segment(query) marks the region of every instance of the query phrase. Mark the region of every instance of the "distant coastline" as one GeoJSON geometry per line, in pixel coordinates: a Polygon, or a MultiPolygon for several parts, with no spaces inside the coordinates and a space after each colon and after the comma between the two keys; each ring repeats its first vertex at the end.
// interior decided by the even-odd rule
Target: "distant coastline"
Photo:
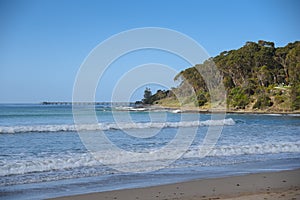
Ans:
{"type": "Polygon", "coordinates": [[[222,52],[217,56],[208,59],[201,64],[197,64],[178,73],[173,79],[180,82],[179,86],[166,90],[158,90],[153,95],[149,87],[144,92],[144,98],[140,101],[145,104],[158,105],[165,107],[173,107],[177,109],[180,107],[193,107],[199,107],[201,112],[213,108],[216,103],[220,104],[228,109],[227,112],[242,113],[300,113],[300,66],[299,62],[300,56],[300,40],[290,43],[283,47],[275,47],[274,42],[260,40],[257,42],[247,42],[242,48],[222,52]],[[224,83],[217,87],[218,82],[214,83],[215,87],[208,88],[207,81],[215,80],[217,75],[218,80],[224,83]],[[213,65],[217,67],[218,73],[211,71],[213,65]],[[212,94],[214,94],[214,99],[218,99],[218,101],[211,102],[212,94]],[[224,98],[226,92],[226,102],[222,102],[224,98]]]}
{"type": "Polygon", "coordinates": [[[225,110],[209,109],[210,108],[205,109],[198,107],[174,106],[154,105],[150,105],[136,104],[133,102],[65,102],[55,101],[51,102],[49,101],[45,101],[40,103],[42,105],[92,105],[113,106],[125,106],[124,109],[119,108],[119,111],[157,111],[161,110],[168,111],[175,113],[223,113],[244,114],[279,114],[283,115],[294,114],[299,114],[300,116],[300,110],[291,111],[287,111],[265,110],[259,110],[241,109],[235,110],[229,109],[225,110]],[[133,107],[128,107],[128,105],[130,105],[133,107]]]}
{"type": "Polygon", "coordinates": [[[181,113],[223,113],[245,114],[283,114],[281,115],[290,114],[299,114],[300,116],[300,110],[290,111],[284,111],[266,110],[252,110],[240,109],[236,110],[228,109],[224,110],[210,109],[206,109],[194,107],[190,107],[170,106],[172,107],[166,106],[150,106],[153,110],[153,108],[160,109],[175,110],[181,113]]]}

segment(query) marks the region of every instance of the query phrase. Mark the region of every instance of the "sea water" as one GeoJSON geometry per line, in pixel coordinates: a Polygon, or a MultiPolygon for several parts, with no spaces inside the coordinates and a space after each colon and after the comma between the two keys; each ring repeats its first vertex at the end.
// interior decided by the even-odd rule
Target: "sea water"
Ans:
{"type": "MultiPolygon", "coordinates": [[[[185,113],[174,113],[167,110],[136,110],[125,107],[113,107],[107,104],[103,105],[96,105],[97,124],[84,124],[77,127],[74,123],[71,105],[10,104],[1,104],[0,109],[0,197],[4,199],[38,199],[83,193],[149,186],[203,178],[217,177],[267,171],[276,171],[300,168],[300,115],[227,114],[222,120],[212,120],[211,114],[185,113]],[[178,152],[179,158],[169,162],[158,170],[152,169],[147,160],[139,158],[128,161],[121,155],[114,155],[109,166],[98,160],[85,145],[77,131],[82,130],[89,133],[103,132],[109,141],[124,152],[151,152],[162,148],[174,140],[179,129],[188,136],[182,140],[191,140],[189,147],[183,152],[179,152],[179,146],[173,146],[163,151],[161,155],[151,157],[151,163],[165,163],[169,154],[178,152]],[[221,134],[216,144],[204,158],[199,152],[209,127],[223,126],[221,134]],[[118,170],[120,164],[138,169],[146,169],[145,172],[123,171],[118,170]],[[196,131],[193,138],[188,137],[191,131],[196,131]]],[[[103,149],[101,153],[110,156],[111,148],[103,149]]]]}

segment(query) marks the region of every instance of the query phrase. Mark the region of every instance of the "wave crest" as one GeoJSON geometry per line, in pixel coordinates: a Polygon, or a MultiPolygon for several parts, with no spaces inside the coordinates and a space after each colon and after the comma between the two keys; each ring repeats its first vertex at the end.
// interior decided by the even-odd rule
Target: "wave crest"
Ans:
{"type": "MultiPolygon", "coordinates": [[[[63,153],[65,154],[53,155],[49,155],[45,157],[28,157],[27,159],[17,160],[3,159],[0,163],[0,177],[11,175],[24,174],[35,172],[40,172],[60,170],[72,169],[80,167],[95,167],[101,165],[90,153],[63,153]]],[[[250,145],[228,146],[215,146],[210,152],[207,156],[214,157],[232,156],[245,155],[260,155],[269,154],[292,153],[300,153],[300,141],[296,142],[281,142],[274,144],[268,143],[254,144],[250,145]]],[[[119,156],[112,158],[112,163],[117,165],[120,163],[131,165],[126,158],[120,154],[119,156]]],[[[197,158],[199,155],[199,150],[197,147],[196,149],[192,149],[184,155],[184,158],[197,158]]],[[[138,156],[135,164],[143,164],[143,160],[138,156]]],[[[165,150],[164,154],[168,154],[177,150],[178,149],[165,150]]],[[[161,162],[160,157],[156,157],[150,162],[156,161],[161,162]]],[[[109,150],[105,153],[109,154],[109,150]]],[[[99,152],[99,154],[103,154],[103,152],[99,152]]],[[[1,180],[0,183],[1,186],[1,180]]]]}
{"type": "Polygon", "coordinates": [[[0,126],[0,134],[7,133],[16,133],[37,132],[74,132],[78,130],[85,131],[95,131],[100,130],[104,131],[109,130],[135,129],[156,128],[173,128],[184,127],[207,126],[214,126],[231,125],[235,125],[235,121],[231,118],[227,118],[229,119],[219,120],[193,121],[169,122],[158,122],[136,123],[107,123],[91,124],[79,125],[75,127],[75,125],[66,124],[58,125],[44,125],[22,126],[0,126]]]}

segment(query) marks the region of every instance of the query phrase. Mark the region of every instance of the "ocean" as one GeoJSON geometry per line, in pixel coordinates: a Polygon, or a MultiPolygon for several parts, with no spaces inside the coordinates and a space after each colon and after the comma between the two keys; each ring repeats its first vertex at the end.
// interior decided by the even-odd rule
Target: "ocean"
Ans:
{"type": "Polygon", "coordinates": [[[13,104],[0,104],[0,199],[41,199],[69,195],[129,188],[142,187],[205,178],[229,176],[269,171],[277,171],[300,168],[300,115],[262,114],[226,114],[225,119],[213,120],[210,114],[171,112],[171,110],[152,110],[134,109],[130,107],[114,106],[108,104],[96,105],[97,126],[89,124],[82,126],[75,126],[71,105],[13,104]],[[121,151],[118,155],[108,146],[101,146],[101,160],[83,141],[83,134],[96,135],[101,131],[109,141],[121,151]],[[209,151],[206,156],[201,156],[201,147],[209,127],[222,127],[222,131],[215,145],[209,151]],[[181,148],[180,143],[172,144],[178,132],[183,135],[180,139],[183,144],[188,144],[187,149],[181,148]],[[134,157],[137,153],[148,156],[152,159],[144,159],[140,156],[134,157]],[[132,155],[131,159],[127,159],[126,154],[132,155]],[[83,130],[84,133],[78,134],[77,130],[83,130]],[[175,160],[171,155],[178,155],[175,160]],[[153,152],[161,150],[159,154],[153,152]]]}

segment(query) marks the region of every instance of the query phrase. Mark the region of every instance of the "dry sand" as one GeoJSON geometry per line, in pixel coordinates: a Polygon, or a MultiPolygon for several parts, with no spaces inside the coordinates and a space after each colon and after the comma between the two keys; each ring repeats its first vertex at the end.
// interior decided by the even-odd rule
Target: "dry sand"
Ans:
{"type": "Polygon", "coordinates": [[[173,184],[133,189],[128,189],[113,191],[87,194],[57,198],[60,200],[77,200],[81,199],[102,200],[161,200],[204,200],[223,199],[246,200],[271,200],[275,199],[288,200],[286,199],[293,200],[300,199],[300,169],[295,170],[285,171],[278,172],[263,173],[229,177],[221,178],[197,180],[173,184]]]}

